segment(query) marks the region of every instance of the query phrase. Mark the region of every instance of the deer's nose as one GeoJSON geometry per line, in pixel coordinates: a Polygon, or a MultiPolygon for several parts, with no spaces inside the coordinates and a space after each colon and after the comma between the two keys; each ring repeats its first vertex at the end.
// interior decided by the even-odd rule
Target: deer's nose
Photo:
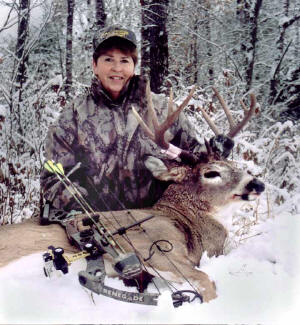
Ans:
{"type": "Polygon", "coordinates": [[[265,189],[265,187],[264,183],[255,178],[253,180],[249,182],[246,186],[246,189],[250,192],[254,191],[258,193],[262,193],[265,189]]]}

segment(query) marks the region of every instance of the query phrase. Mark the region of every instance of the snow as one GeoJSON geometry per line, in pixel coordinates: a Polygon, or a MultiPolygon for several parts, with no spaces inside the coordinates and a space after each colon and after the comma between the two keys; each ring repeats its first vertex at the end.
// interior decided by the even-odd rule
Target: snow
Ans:
{"type": "Polygon", "coordinates": [[[6,109],[6,107],[5,106],[0,104],[0,116],[1,116],[5,117],[7,112],[6,109]]]}
{"type": "MultiPolygon", "coordinates": [[[[294,324],[300,308],[300,235],[300,215],[293,215],[289,213],[282,213],[274,218],[270,218],[256,225],[254,231],[257,235],[243,241],[240,245],[225,256],[208,258],[205,253],[202,258],[200,269],[208,274],[216,282],[218,298],[208,303],[200,304],[197,300],[190,304],[185,304],[178,308],[173,308],[169,292],[165,289],[160,297],[158,306],[152,307],[121,302],[102,296],[92,295],[80,285],[76,274],[85,267],[84,260],[78,261],[72,265],[69,274],[49,279],[43,275],[42,252],[25,257],[8,265],[0,270],[0,323],[9,324],[24,324],[101,323],[118,323],[127,324],[131,323],[146,324],[150,323],[169,324],[174,323],[179,324],[206,323],[210,324],[231,323],[294,324]]],[[[107,279],[106,284],[112,287],[124,289],[122,283],[116,279],[107,279]]]]}

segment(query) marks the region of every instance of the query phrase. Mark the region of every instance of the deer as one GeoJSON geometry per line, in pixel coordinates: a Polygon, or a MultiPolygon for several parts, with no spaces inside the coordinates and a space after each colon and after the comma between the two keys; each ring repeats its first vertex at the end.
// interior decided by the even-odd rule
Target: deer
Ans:
{"type": "MultiPolygon", "coordinates": [[[[160,199],[151,208],[136,210],[126,210],[101,212],[103,225],[111,232],[121,224],[126,225],[132,223],[132,218],[138,221],[150,215],[155,216],[140,225],[128,229],[125,236],[119,236],[118,241],[126,251],[135,250],[139,258],[145,266],[145,276],[139,278],[139,288],[143,290],[147,287],[148,282],[159,273],[163,274],[164,280],[176,283],[181,283],[188,281],[201,296],[206,303],[217,297],[217,289],[215,284],[206,273],[195,268],[199,266],[202,255],[206,252],[209,257],[223,254],[225,240],[228,236],[228,231],[217,216],[217,210],[233,202],[254,201],[265,189],[264,183],[243,170],[238,168],[235,163],[213,152],[209,143],[205,141],[207,152],[206,156],[195,157],[190,153],[170,145],[165,135],[193,95],[193,90],[179,107],[174,108],[172,92],[170,92],[168,108],[168,116],[164,122],[159,123],[152,102],[149,85],[146,92],[148,104],[148,121],[146,122],[133,108],[133,112],[147,136],[163,150],[170,150],[178,155],[179,159],[167,159],[163,161],[155,157],[148,157],[145,164],[156,179],[171,182],[160,199]]],[[[14,260],[32,253],[46,250],[49,245],[61,246],[69,253],[78,251],[75,247],[71,245],[62,227],[56,224],[42,226],[35,220],[28,220],[20,224],[0,226],[0,248],[1,252],[0,267],[4,266],[14,260]]],[[[230,129],[228,136],[232,138],[244,127],[251,117],[256,107],[256,98],[254,94],[250,95],[251,102],[249,110],[241,100],[245,115],[241,122],[235,124],[227,105],[217,90],[213,89],[229,121],[230,129]]],[[[205,120],[216,135],[222,134],[203,108],[199,108],[205,120]]],[[[80,215],[76,220],[76,227],[82,231],[85,227],[82,222],[84,215],[80,215]]],[[[111,265],[113,260],[106,254],[106,264],[111,265]]],[[[110,276],[117,275],[111,269],[110,276]]]]}

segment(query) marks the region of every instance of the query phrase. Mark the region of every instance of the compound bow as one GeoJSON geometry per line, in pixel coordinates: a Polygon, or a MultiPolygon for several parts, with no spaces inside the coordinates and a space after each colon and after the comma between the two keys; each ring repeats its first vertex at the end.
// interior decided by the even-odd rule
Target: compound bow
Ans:
{"type": "MultiPolygon", "coordinates": [[[[60,271],[64,274],[68,273],[69,267],[73,262],[81,258],[85,258],[87,262],[87,266],[85,271],[80,271],[78,275],[80,284],[93,292],[107,296],[121,301],[149,305],[157,305],[157,301],[160,294],[158,287],[156,286],[158,293],[138,292],[130,292],[113,288],[105,285],[104,282],[106,275],[104,260],[103,255],[108,254],[114,259],[113,268],[121,278],[125,280],[130,280],[134,279],[143,272],[145,266],[134,252],[129,253],[125,251],[115,238],[116,235],[125,236],[127,230],[133,227],[138,226],[154,217],[150,215],[125,227],[121,227],[117,229],[112,233],[106,228],[101,220],[105,216],[100,212],[95,212],[73,183],[65,173],[62,165],[49,160],[45,164],[45,168],[50,172],[55,174],[59,180],[67,189],[74,198],[85,213],[85,217],[80,217],[82,211],[72,211],[68,213],[64,211],[51,208],[49,203],[45,204],[41,217],[41,224],[58,223],[64,227],[70,242],[78,248],[80,252],[76,254],[70,255],[65,254],[63,248],[50,246],[47,252],[43,254],[45,276],[50,277],[56,271],[60,271]],[[81,227],[77,227],[80,221],[81,227]]],[[[188,280],[182,275],[185,280],[191,285],[192,290],[175,290],[171,287],[170,283],[161,276],[157,270],[155,270],[159,277],[165,282],[172,292],[173,305],[176,307],[181,305],[185,301],[190,302],[198,298],[203,301],[202,297],[188,280]],[[194,294],[193,299],[187,294],[194,294]]],[[[170,250],[165,250],[160,247],[158,242],[152,241],[150,237],[151,242],[149,253],[149,257],[144,261],[148,261],[154,253],[152,249],[154,246],[164,254],[172,249],[172,244],[168,242],[170,246],[170,250]]],[[[139,288],[141,292],[144,288],[139,288]]]]}

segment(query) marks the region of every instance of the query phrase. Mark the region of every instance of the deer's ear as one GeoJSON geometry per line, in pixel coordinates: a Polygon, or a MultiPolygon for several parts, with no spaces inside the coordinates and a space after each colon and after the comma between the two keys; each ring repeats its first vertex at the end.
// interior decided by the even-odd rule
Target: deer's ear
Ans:
{"type": "Polygon", "coordinates": [[[155,157],[149,156],[145,161],[145,165],[155,178],[162,181],[173,181],[177,183],[179,183],[183,181],[185,177],[187,172],[186,168],[181,166],[180,167],[174,166],[176,167],[167,168],[167,167],[163,162],[163,161],[155,157]]]}

